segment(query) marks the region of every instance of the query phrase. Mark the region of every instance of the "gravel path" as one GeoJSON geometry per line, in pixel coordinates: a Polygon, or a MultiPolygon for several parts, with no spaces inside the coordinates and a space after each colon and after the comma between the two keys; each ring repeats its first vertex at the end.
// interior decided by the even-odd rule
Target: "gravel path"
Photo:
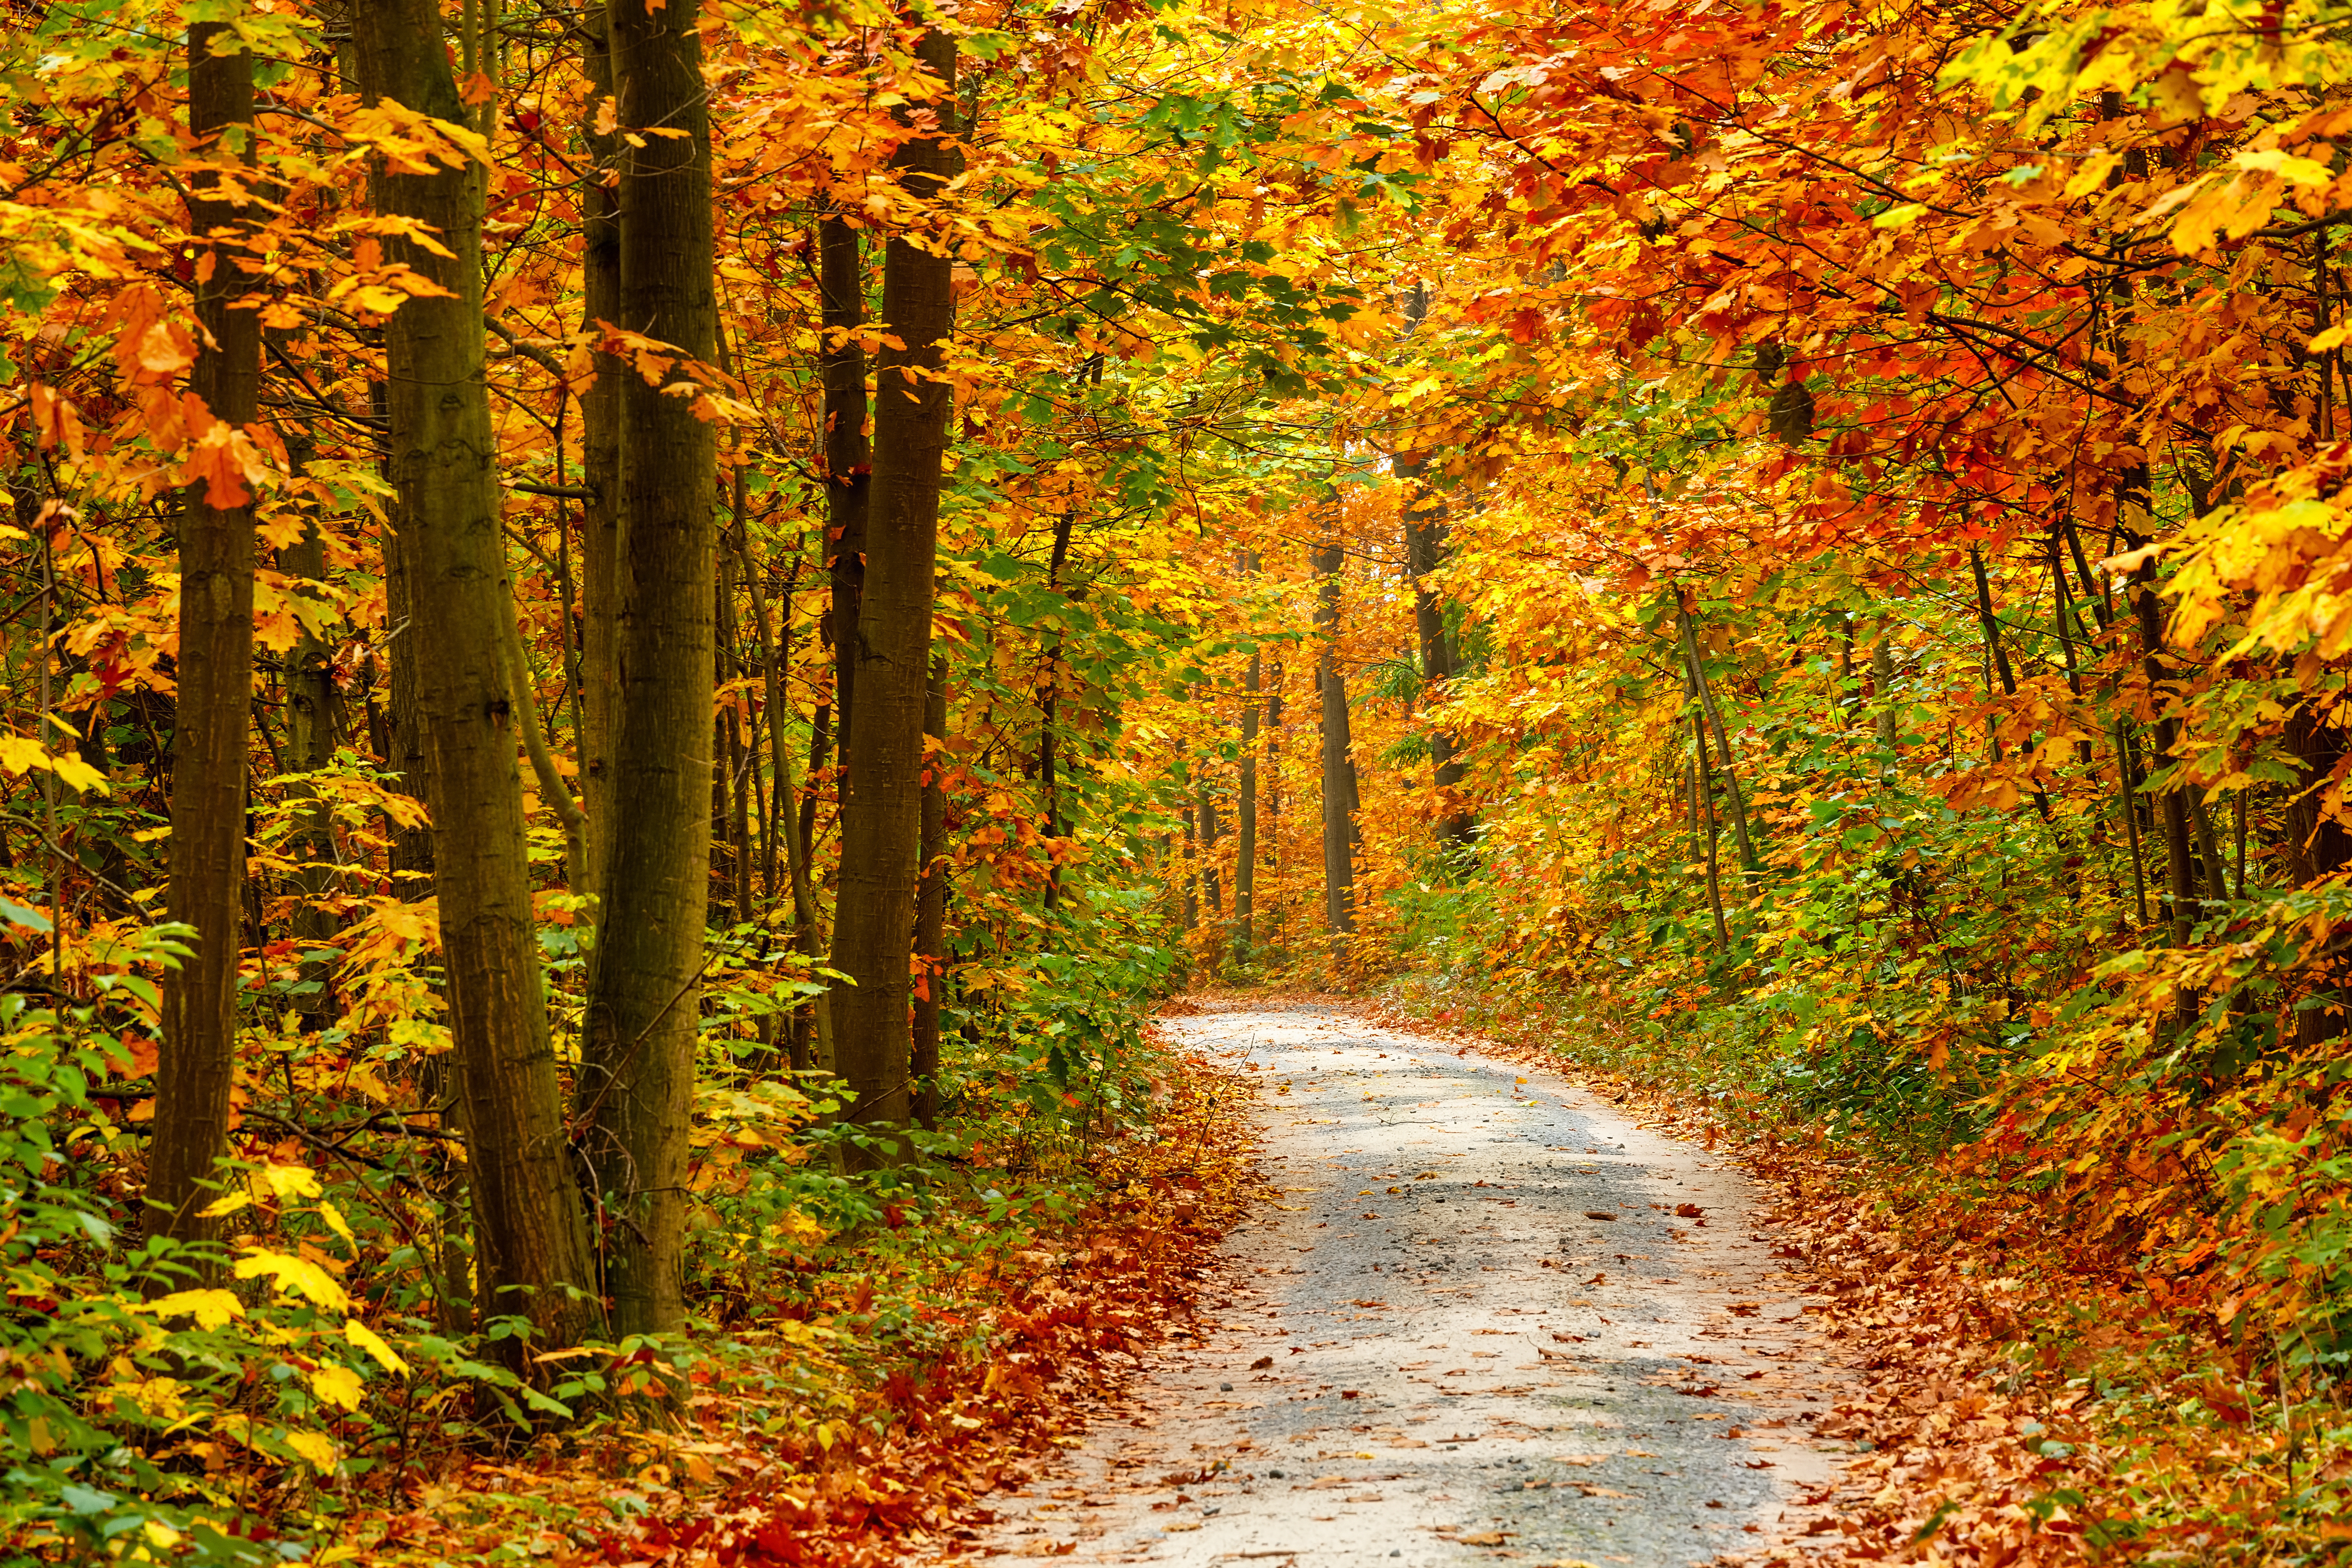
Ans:
{"type": "Polygon", "coordinates": [[[1728,1163],[1643,1129],[1569,1081],[1322,1010],[1260,1008],[1169,1020],[1172,1035],[1253,1071],[1264,1089],[1263,1167],[1277,1198],[1232,1237],[1199,1339],[1181,1329],[1118,1405],[1099,1410],[1077,1446],[1020,1490],[992,1498],[997,1518],[960,1552],[1187,1565],[1261,1562],[1272,1568],[1426,1568],[1511,1557],[1564,1565],[1702,1563],[1768,1542],[1799,1488],[1820,1489],[1845,1445],[1813,1440],[1808,1426],[1833,1403],[1832,1373],[1811,1359],[1803,1309],[1748,1217],[1757,1194],[1728,1163]]]}

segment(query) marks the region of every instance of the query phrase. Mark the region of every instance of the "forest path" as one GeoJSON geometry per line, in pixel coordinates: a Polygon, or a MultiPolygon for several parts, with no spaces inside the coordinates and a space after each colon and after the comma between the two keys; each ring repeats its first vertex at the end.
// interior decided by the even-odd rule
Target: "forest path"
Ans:
{"type": "Polygon", "coordinates": [[[1812,1439],[1807,1426],[1833,1402],[1833,1373],[1813,1358],[1803,1307],[1750,1218],[1760,1194],[1726,1159],[1647,1131],[1569,1080],[1324,1009],[1248,1004],[1165,1022],[1179,1041],[1251,1069],[1263,1092],[1263,1172],[1277,1195],[1237,1227],[1204,1294],[1201,1335],[1180,1328],[1117,1404],[1097,1410],[1083,1438],[1022,1489],[991,1499],[997,1516],[959,1555],[1066,1556],[1074,1562],[1428,1568],[1513,1556],[1537,1563],[1679,1566],[1765,1544],[1800,1487],[1820,1489],[1846,1446],[1812,1439]]]}

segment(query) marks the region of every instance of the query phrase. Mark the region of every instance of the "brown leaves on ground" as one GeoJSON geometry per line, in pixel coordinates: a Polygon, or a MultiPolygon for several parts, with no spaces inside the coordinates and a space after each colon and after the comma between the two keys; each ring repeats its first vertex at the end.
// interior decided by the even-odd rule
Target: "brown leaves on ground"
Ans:
{"type": "Polygon", "coordinates": [[[764,1436],[792,1407],[790,1385],[696,1386],[677,1429],[542,1466],[478,1466],[398,1522],[378,1559],[421,1561],[488,1550],[490,1534],[464,1527],[467,1499],[517,1493],[611,1522],[602,1529],[543,1531],[535,1551],[564,1568],[629,1564],[678,1568],[880,1568],[958,1531],[961,1518],[1001,1481],[1024,1477],[1083,1405],[1122,1383],[1165,1331],[1186,1322],[1210,1250],[1239,1213],[1248,1181],[1247,1082],[1201,1058],[1185,1058],[1152,1139],[1117,1150],[1096,1175],[1105,1197],[997,1270],[992,1331],[935,1359],[861,1368],[862,1385],[806,1436],[764,1436]]]}

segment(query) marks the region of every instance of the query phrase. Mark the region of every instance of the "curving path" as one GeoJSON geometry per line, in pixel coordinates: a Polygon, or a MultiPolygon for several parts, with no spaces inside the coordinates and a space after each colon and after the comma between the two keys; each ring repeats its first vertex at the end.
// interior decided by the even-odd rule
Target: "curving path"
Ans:
{"type": "Polygon", "coordinates": [[[1197,1338],[1180,1328],[1118,1405],[1099,1411],[1076,1446],[1020,1490],[992,1498],[995,1517],[958,1543],[958,1557],[1055,1556],[1076,1562],[1423,1568],[1515,1557],[1549,1564],[1697,1564],[1765,1545],[1802,1488],[1820,1491],[1843,1448],[1808,1432],[1834,1401],[1831,1373],[1809,1357],[1806,1314],[1748,1216],[1757,1195],[1728,1163],[1643,1129],[1571,1083],[1321,1009],[1255,1006],[1166,1021],[1179,1041],[1247,1067],[1264,1089],[1263,1164],[1276,1204],[1236,1230],[1197,1338]]]}

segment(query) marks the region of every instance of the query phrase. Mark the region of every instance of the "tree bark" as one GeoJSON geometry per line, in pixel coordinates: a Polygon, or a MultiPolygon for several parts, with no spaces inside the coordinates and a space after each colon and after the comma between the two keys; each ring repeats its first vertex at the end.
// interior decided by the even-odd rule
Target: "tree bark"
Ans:
{"type": "MultiPolygon", "coordinates": [[[[232,505],[215,505],[209,481],[198,480],[184,492],[179,520],[180,615],[167,902],[169,919],[194,927],[194,953],[163,977],[155,1110],[146,1197],[154,1231],[183,1241],[208,1240],[219,1227],[201,1215],[215,1164],[226,1153],[235,1052],[241,901],[245,888],[245,795],[252,691],[253,510],[249,494],[232,505]]],[[[236,308],[253,289],[234,234],[247,216],[217,172],[194,174],[189,199],[190,228],[205,249],[194,304],[205,334],[187,386],[216,423],[241,432],[257,415],[260,329],[257,310],[236,308]]],[[[188,33],[190,129],[198,154],[221,164],[249,158],[249,148],[226,132],[252,130],[255,102],[253,58],[249,50],[215,51],[236,36],[224,24],[198,23],[188,33]]]]}
{"type": "MultiPolygon", "coordinates": [[[[603,895],[612,837],[614,739],[617,733],[620,512],[622,484],[621,399],[631,368],[618,355],[593,353],[594,379],[581,396],[583,475],[591,497],[582,508],[581,754],[576,762],[588,823],[579,883],[569,889],[576,895],[603,895]]],[[[625,146],[618,132],[599,135],[593,129],[599,108],[615,90],[608,18],[602,0],[590,0],[580,19],[586,40],[584,63],[593,87],[583,136],[595,162],[583,187],[582,326],[586,332],[621,324],[621,240],[617,176],[625,146]]]]}
{"type": "Polygon", "coordinates": [[[1241,720],[1241,752],[1237,792],[1236,857],[1234,880],[1233,958],[1237,966],[1248,964],[1255,940],[1255,900],[1258,825],[1258,765],[1257,755],[1263,671],[1261,650],[1253,647],[1244,680],[1244,704],[1241,720]]]}
{"type": "Polygon", "coordinates": [[[1679,634],[1688,668],[1690,690],[1706,722],[1712,728],[1721,756],[1726,786],[1732,805],[1735,839],[1744,874],[1754,876],[1762,867],[1752,844],[1743,795],[1738,783],[1727,734],[1706,679],[1692,616],[1678,606],[1679,634]]]}
{"type": "MultiPolygon", "coordinates": [[[[1444,564],[1447,547],[1441,501],[1432,488],[1423,482],[1427,459],[1417,455],[1397,458],[1394,465],[1398,476],[1410,481],[1403,521],[1406,564],[1414,596],[1414,617],[1421,658],[1421,689],[1425,699],[1441,691],[1458,673],[1458,658],[1441,604],[1429,584],[1430,577],[1444,564]]],[[[1439,808],[1436,832],[1441,846],[1455,851],[1468,850],[1475,837],[1475,816],[1462,805],[1455,794],[1466,770],[1449,732],[1432,725],[1427,739],[1439,808]]]]}
{"type": "MultiPolygon", "coordinates": [[[[867,436],[866,357],[856,333],[865,324],[866,279],[859,232],[838,216],[822,218],[818,231],[822,342],[819,354],[825,426],[827,546],[833,597],[827,630],[835,658],[834,731],[846,741],[856,671],[856,639],[863,590],[873,458],[867,436]]],[[[823,765],[823,757],[812,755],[812,772],[823,765]]]]}
{"type": "MultiPolygon", "coordinates": [[[[527,1317],[535,1328],[531,1346],[509,1341],[520,1371],[527,1349],[572,1343],[593,1324],[585,1237],[570,1169],[534,929],[515,710],[519,674],[507,654],[512,602],[499,520],[500,488],[485,370],[478,168],[437,169],[425,174],[383,172],[379,186],[384,213],[415,219],[438,237],[439,251],[405,240],[386,240],[386,250],[447,292],[407,300],[385,325],[389,443],[402,531],[399,547],[410,596],[409,651],[429,780],[440,924],[478,1238],[477,1266],[488,1312],[527,1317]]],[[[364,91],[446,121],[464,119],[434,0],[385,0],[354,11],[364,91]]]]}
{"type": "MultiPolygon", "coordinates": [[[[915,1083],[915,1115],[924,1129],[937,1131],[942,1103],[939,1079],[942,1004],[945,981],[947,882],[943,752],[934,752],[924,765],[920,814],[920,869],[915,915],[914,952],[923,970],[923,983],[915,998],[911,1021],[910,1072],[915,1083]]],[[[924,734],[942,743],[947,736],[948,665],[945,655],[932,656],[925,696],[924,734]]]]}
{"type": "MultiPolygon", "coordinates": [[[[1038,773],[1045,836],[1059,838],[1065,832],[1058,784],[1058,700],[1065,631],[1057,622],[1047,642],[1041,679],[1038,773]]],[[[1056,522],[1049,558],[1047,582],[1048,592],[1059,594],[1075,523],[1075,512],[1066,508],[1056,522]]],[[[1049,910],[1059,902],[1061,879],[1059,860],[1050,863],[1043,902],[1049,910]]]]}
{"type": "MultiPolygon", "coordinates": [[[[300,971],[303,983],[313,987],[300,1000],[299,1010],[305,1030],[324,1029],[334,1018],[331,956],[309,957],[333,943],[340,921],[318,902],[332,891],[336,881],[337,844],[331,810],[323,804],[301,809],[287,849],[299,865],[294,879],[300,900],[291,920],[291,934],[306,952],[300,971]]],[[[331,765],[340,737],[340,711],[331,649],[325,639],[303,626],[286,657],[282,676],[287,772],[313,774],[331,765]]],[[[325,536],[312,521],[299,542],[278,552],[278,569],[293,578],[314,583],[326,579],[325,536]]],[[[291,789],[298,797],[317,798],[316,786],[303,784],[291,789]]]]}
{"type": "Polygon", "coordinates": [[[1335,542],[1315,549],[1310,563],[1318,579],[1315,625],[1318,638],[1318,681],[1321,700],[1321,765],[1325,902],[1325,921],[1335,956],[1344,959],[1356,926],[1353,895],[1353,858],[1359,837],[1357,817],[1360,807],[1358,779],[1352,754],[1349,709],[1336,646],[1340,626],[1340,576],[1345,552],[1335,542]]]}
{"type": "MultiPolygon", "coordinates": [[[[793,903],[795,946],[814,969],[824,953],[809,859],[807,818],[800,813],[793,779],[784,681],[790,649],[774,626],[760,574],[748,565],[748,546],[746,577],[762,655],[772,766],[775,776],[772,816],[784,845],[788,879],[793,903]]],[[[821,993],[813,998],[807,1015],[814,1036],[814,1061],[811,1059],[811,1035],[795,1016],[789,1037],[789,1065],[797,1071],[815,1066],[830,1070],[833,1052],[829,998],[821,993]]]]}
{"type": "MultiPolygon", "coordinates": [[[[695,410],[696,400],[634,374],[622,378],[617,726],[614,736],[609,843],[577,1089],[593,1188],[604,1209],[604,1281],[619,1334],[672,1331],[682,1320],[683,1176],[709,901],[715,590],[716,431],[695,410]]],[[[700,366],[715,361],[718,331],[709,111],[696,8],[646,0],[613,0],[608,14],[621,126],[667,130],[625,153],[620,182],[620,323],[667,343],[700,366]]],[[[673,364],[658,379],[676,386],[694,373],[673,364]]]]}
{"type": "MultiPolygon", "coordinates": [[[[941,474],[952,397],[939,373],[953,321],[952,262],[902,234],[889,240],[884,267],[883,326],[903,344],[877,355],[874,457],[865,573],[856,631],[855,689],[845,733],[841,864],[832,965],[854,983],[839,995],[835,1018],[838,1070],[849,1086],[847,1120],[883,1129],[904,1127],[909,1118],[909,968],[919,855],[923,697],[928,678],[941,474]]],[[[909,191],[936,198],[953,172],[954,37],[933,27],[919,45],[919,58],[940,87],[905,112],[919,128],[893,157],[909,191]]]]}

